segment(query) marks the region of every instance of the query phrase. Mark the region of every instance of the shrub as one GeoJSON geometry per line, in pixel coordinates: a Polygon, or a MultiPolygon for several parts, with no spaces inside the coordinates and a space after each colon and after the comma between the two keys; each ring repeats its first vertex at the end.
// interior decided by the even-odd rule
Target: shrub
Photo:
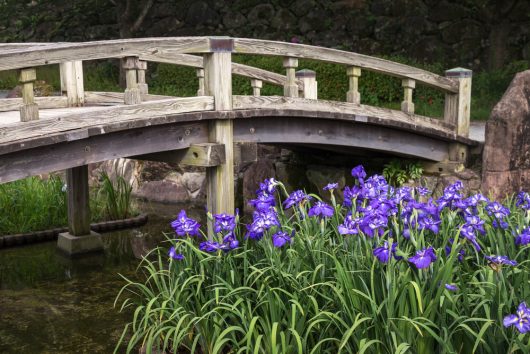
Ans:
{"type": "Polygon", "coordinates": [[[515,312],[518,305],[530,296],[528,256],[530,195],[522,193],[504,206],[478,195],[465,198],[461,195],[459,182],[445,189],[443,196],[434,201],[427,198],[425,189],[391,188],[381,176],[366,177],[363,168],[357,167],[351,173],[357,180],[356,185],[344,189],[344,205],[337,205],[333,196],[335,184],[327,185],[332,197],[331,205],[323,204],[318,197],[299,190],[288,195],[282,184],[271,179],[261,185],[256,199],[249,201],[256,209],[251,224],[242,225],[237,215],[209,215],[215,232],[211,240],[201,239],[198,223],[181,212],[172,225],[177,235],[168,235],[168,246],[155,249],[141,264],[142,275],[139,281],[128,280],[116,300],[124,298],[122,308],[132,308],[135,316],[125,328],[120,342],[128,340],[128,353],[142,345],[146,351],[225,353],[407,353],[500,353],[529,352],[530,344],[522,332],[530,330],[530,313],[522,303],[517,314],[504,317],[515,312]]]}

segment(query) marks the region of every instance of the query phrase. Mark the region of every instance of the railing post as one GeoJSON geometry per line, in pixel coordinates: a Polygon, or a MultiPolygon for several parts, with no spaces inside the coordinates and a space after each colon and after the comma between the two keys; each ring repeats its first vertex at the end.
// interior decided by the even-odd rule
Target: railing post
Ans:
{"type": "Polygon", "coordinates": [[[451,124],[454,124],[458,135],[468,137],[469,133],[471,96],[472,70],[461,68],[455,68],[445,71],[446,77],[458,80],[459,86],[459,91],[457,94],[447,93],[445,98],[444,121],[451,124]]]}
{"type": "Polygon", "coordinates": [[[312,70],[304,69],[296,72],[295,77],[303,82],[303,91],[298,92],[303,98],[312,99],[318,99],[318,94],[316,76],[316,72],[312,70]]]}
{"type": "Polygon", "coordinates": [[[197,92],[197,96],[204,96],[205,94],[205,76],[204,69],[198,68],[196,71],[196,76],[198,77],[199,87],[197,92]]]}
{"type": "Polygon", "coordinates": [[[298,58],[286,57],[283,60],[283,66],[286,70],[286,82],[284,86],[284,97],[298,97],[298,86],[296,83],[296,79],[295,72],[298,65],[298,58]]]}
{"type": "Polygon", "coordinates": [[[60,64],[61,90],[62,92],[66,92],[67,98],[68,106],[71,107],[83,106],[85,101],[84,94],[84,87],[83,70],[82,61],[72,61],[70,62],[65,62],[60,64]]]}
{"type": "Polygon", "coordinates": [[[140,94],[148,94],[148,86],[146,82],[146,78],[147,62],[145,61],[140,60],[138,63],[137,76],[138,83],[138,87],[140,92],[140,94]]]}
{"type": "Polygon", "coordinates": [[[412,101],[413,94],[413,90],[415,87],[415,80],[411,79],[403,79],[402,82],[402,86],[404,89],[404,99],[401,104],[401,110],[406,113],[411,114],[415,113],[414,112],[414,104],[412,101]]]}
{"type": "MultiPolygon", "coordinates": [[[[208,190],[207,197],[208,209],[213,213],[234,213],[234,164],[233,141],[233,122],[229,119],[216,119],[210,123],[209,132],[209,142],[224,144],[225,152],[225,162],[219,166],[207,168],[207,174],[208,190]]],[[[213,37],[210,40],[210,52],[204,55],[205,94],[214,97],[215,110],[220,111],[232,110],[232,87],[231,54],[233,50],[233,38],[213,37]]],[[[209,224],[209,236],[214,234],[209,224]]]]}
{"type": "Polygon", "coordinates": [[[262,87],[262,80],[258,79],[251,79],[251,86],[253,90],[253,96],[260,96],[260,92],[262,87]]]}
{"type": "Polygon", "coordinates": [[[359,67],[352,66],[347,68],[347,73],[349,84],[349,89],[347,92],[347,102],[353,103],[360,104],[360,94],[358,90],[358,81],[361,74],[361,68],[359,67]]]}
{"type": "Polygon", "coordinates": [[[126,88],[124,96],[124,103],[128,105],[138,104],[141,103],[141,96],[140,91],[138,86],[137,75],[137,71],[140,66],[138,57],[125,57],[123,60],[123,68],[125,69],[126,77],[126,88]]]}
{"type": "Polygon", "coordinates": [[[20,108],[20,120],[23,122],[35,120],[39,119],[38,105],[35,103],[34,94],[34,83],[36,80],[36,70],[33,68],[28,68],[26,69],[21,69],[19,75],[19,81],[22,86],[22,94],[23,104],[20,108]]]}

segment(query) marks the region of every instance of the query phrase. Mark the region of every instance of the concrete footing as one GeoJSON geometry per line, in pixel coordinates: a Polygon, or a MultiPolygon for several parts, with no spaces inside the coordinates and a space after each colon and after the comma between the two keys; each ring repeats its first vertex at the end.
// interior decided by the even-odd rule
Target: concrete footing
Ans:
{"type": "Polygon", "coordinates": [[[58,234],[58,238],[57,245],[60,250],[68,255],[73,255],[103,250],[103,244],[101,235],[92,231],[91,230],[90,235],[80,236],[74,236],[67,232],[58,234]]]}

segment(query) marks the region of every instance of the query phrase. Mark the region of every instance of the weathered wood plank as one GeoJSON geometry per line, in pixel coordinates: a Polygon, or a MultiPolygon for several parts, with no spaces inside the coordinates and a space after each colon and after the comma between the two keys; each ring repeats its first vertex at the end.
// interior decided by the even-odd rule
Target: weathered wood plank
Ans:
{"type": "Polygon", "coordinates": [[[136,129],[125,130],[107,134],[92,136],[82,139],[71,141],[64,141],[53,145],[41,146],[27,150],[19,151],[4,155],[0,155],[0,183],[3,183],[31,176],[53,171],[65,170],[72,167],[119,158],[171,150],[187,148],[190,144],[207,142],[208,138],[207,121],[198,123],[178,123],[155,126],[148,126],[136,129]]]}
{"type": "Polygon", "coordinates": [[[83,106],[85,102],[84,90],[84,86],[83,71],[82,61],[75,61],[71,62],[60,63],[61,90],[66,91],[68,103],[68,106],[72,107],[83,106]]]}
{"type": "Polygon", "coordinates": [[[173,54],[192,53],[201,53],[208,52],[210,47],[209,45],[210,41],[208,37],[160,37],[156,38],[125,39],[87,42],[73,43],[56,43],[39,46],[24,47],[20,49],[4,50],[0,51],[0,70],[7,70],[53,64],[64,62],[80,60],[90,60],[110,58],[119,58],[129,56],[138,56],[156,53],[162,53],[169,56],[173,54]]]}
{"type": "Polygon", "coordinates": [[[39,118],[39,113],[37,104],[35,103],[34,94],[34,83],[36,79],[36,70],[33,68],[26,68],[20,70],[19,77],[19,81],[22,86],[21,94],[23,103],[19,108],[20,112],[20,122],[26,122],[40,119],[39,118]]]}
{"type": "Polygon", "coordinates": [[[167,151],[130,157],[132,159],[173,163],[203,167],[215,167],[225,162],[225,150],[224,145],[213,143],[201,143],[197,144],[193,144],[186,149],[171,151],[167,151]]]}
{"type": "Polygon", "coordinates": [[[91,220],[90,215],[89,196],[88,169],[88,165],[80,165],[82,166],[70,168],[66,170],[67,198],[68,230],[70,234],[76,236],[90,235],[90,224],[91,220]]]}
{"type": "Polygon", "coordinates": [[[318,60],[338,64],[360,67],[366,70],[377,72],[400,78],[410,78],[429,86],[436,87],[445,91],[454,92],[458,92],[458,85],[455,80],[437,75],[424,70],[382,59],[356,53],[321,47],[306,45],[272,41],[255,39],[234,38],[234,49],[236,53],[268,55],[309,59],[318,60]]]}
{"type": "Polygon", "coordinates": [[[254,109],[299,110],[319,112],[330,112],[335,115],[340,119],[340,115],[345,114],[355,115],[359,117],[358,121],[367,121],[367,117],[375,117],[384,120],[400,122],[406,123],[410,125],[433,129],[444,133],[448,135],[454,135],[453,126],[437,119],[411,114],[407,114],[403,112],[384,108],[354,104],[347,102],[342,102],[319,100],[317,101],[300,98],[293,98],[274,96],[259,97],[249,96],[241,96],[235,95],[233,99],[233,105],[234,109],[254,109]]]}
{"type": "Polygon", "coordinates": [[[90,110],[85,110],[81,113],[72,113],[59,116],[55,118],[0,127],[0,145],[7,142],[13,142],[17,140],[33,138],[71,130],[78,130],[82,128],[97,127],[113,122],[115,123],[146,119],[159,116],[171,115],[186,112],[210,110],[214,109],[213,98],[208,96],[203,96],[199,97],[179,98],[147,102],[136,105],[105,107],[94,107],[90,110]]]}
{"type": "Polygon", "coordinates": [[[445,161],[448,157],[448,148],[449,142],[436,140],[413,132],[407,132],[375,125],[371,125],[341,121],[331,121],[320,119],[291,118],[287,119],[280,119],[276,117],[262,117],[234,120],[234,138],[238,140],[269,144],[309,144],[316,147],[319,145],[356,148],[373,150],[435,161],[445,161]]]}
{"type": "MultiPolygon", "coordinates": [[[[262,80],[264,82],[280,86],[284,85],[286,81],[286,77],[283,75],[258,68],[238,63],[232,63],[232,73],[235,75],[262,80]]],[[[142,60],[186,66],[194,67],[199,69],[204,67],[202,57],[194,55],[184,54],[175,54],[167,55],[163,53],[154,53],[152,54],[146,54],[139,56],[142,60]]],[[[299,86],[299,90],[303,89],[303,84],[300,80],[296,80],[296,84],[299,86]]]]}
{"type": "MultiPolygon", "coordinates": [[[[50,96],[48,97],[35,97],[35,102],[39,107],[41,109],[45,109],[64,108],[68,107],[68,102],[67,97],[59,96],[50,96]]],[[[23,103],[22,98],[7,98],[5,99],[0,99],[0,112],[13,111],[18,110],[23,103]]]]}
{"type": "MultiPolygon", "coordinates": [[[[123,104],[124,100],[124,92],[105,92],[89,91],[85,91],[85,103],[92,105],[110,105],[123,104]]],[[[173,96],[158,95],[150,94],[141,94],[142,102],[172,99],[177,98],[173,96]]]]}
{"type": "Polygon", "coordinates": [[[312,70],[303,69],[296,72],[296,78],[300,80],[304,83],[304,89],[299,92],[299,96],[308,99],[318,99],[318,84],[316,80],[316,72],[312,70]]]}

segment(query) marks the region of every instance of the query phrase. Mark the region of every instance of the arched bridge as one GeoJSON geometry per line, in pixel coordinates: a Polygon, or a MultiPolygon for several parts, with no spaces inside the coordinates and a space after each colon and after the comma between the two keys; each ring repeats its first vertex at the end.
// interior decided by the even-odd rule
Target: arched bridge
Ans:
{"type": "Polygon", "coordinates": [[[345,51],[305,45],[261,40],[221,37],[178,37],[117,40],[77,43],[46,43],[0,44],[0,71],[18,69],[22,98],[0,99],[0,183],[42,173],[66,169],[69,187],[70,233],[76,236],[87,234],[86,195],[86,164],[122,157],[184,162],[208,167],[209,207],[216,212],[233,212],[233,193],[234,143],[273,143],[312,146],[343,151],[362,148],[433,161],[465,161],[468,148],[477,143],[468,138],[471,79],[471,71],[459,68],[446,71],[445,77],[416,68],[382,59],[345,51]],[[145,77],[148,61],[196,67],[199,86],[196,97],[174,97],[149,94],[145,77]],[[358,87],[362,70],[373,71],[402,79],[404,98],[399,111],[364,105],[358,87]],[[123,93],[84,91],[82,62],[119,57],[125,71],[127,87],[123,93]],[[344,102],[318,100],[316,73],[308,70],[297,70],[299,58],[328,62],[344,66],[350,84],[344,102]],[[416,83],[433,87],[445,93],[445,108],[443,118],[424,117],[414,113],[413,93],[416,83]],[[37,66],[59,64],[63,96],[34,97],[37,66]],[[233,53],[282,57],[285,75],[231,62],[233,53]],[[232,74],[250,78],[253,94],[248,96],[232,94],[232,74]],[[263,82],[283,86],[284,96],[260,96],[263,82]]]}

